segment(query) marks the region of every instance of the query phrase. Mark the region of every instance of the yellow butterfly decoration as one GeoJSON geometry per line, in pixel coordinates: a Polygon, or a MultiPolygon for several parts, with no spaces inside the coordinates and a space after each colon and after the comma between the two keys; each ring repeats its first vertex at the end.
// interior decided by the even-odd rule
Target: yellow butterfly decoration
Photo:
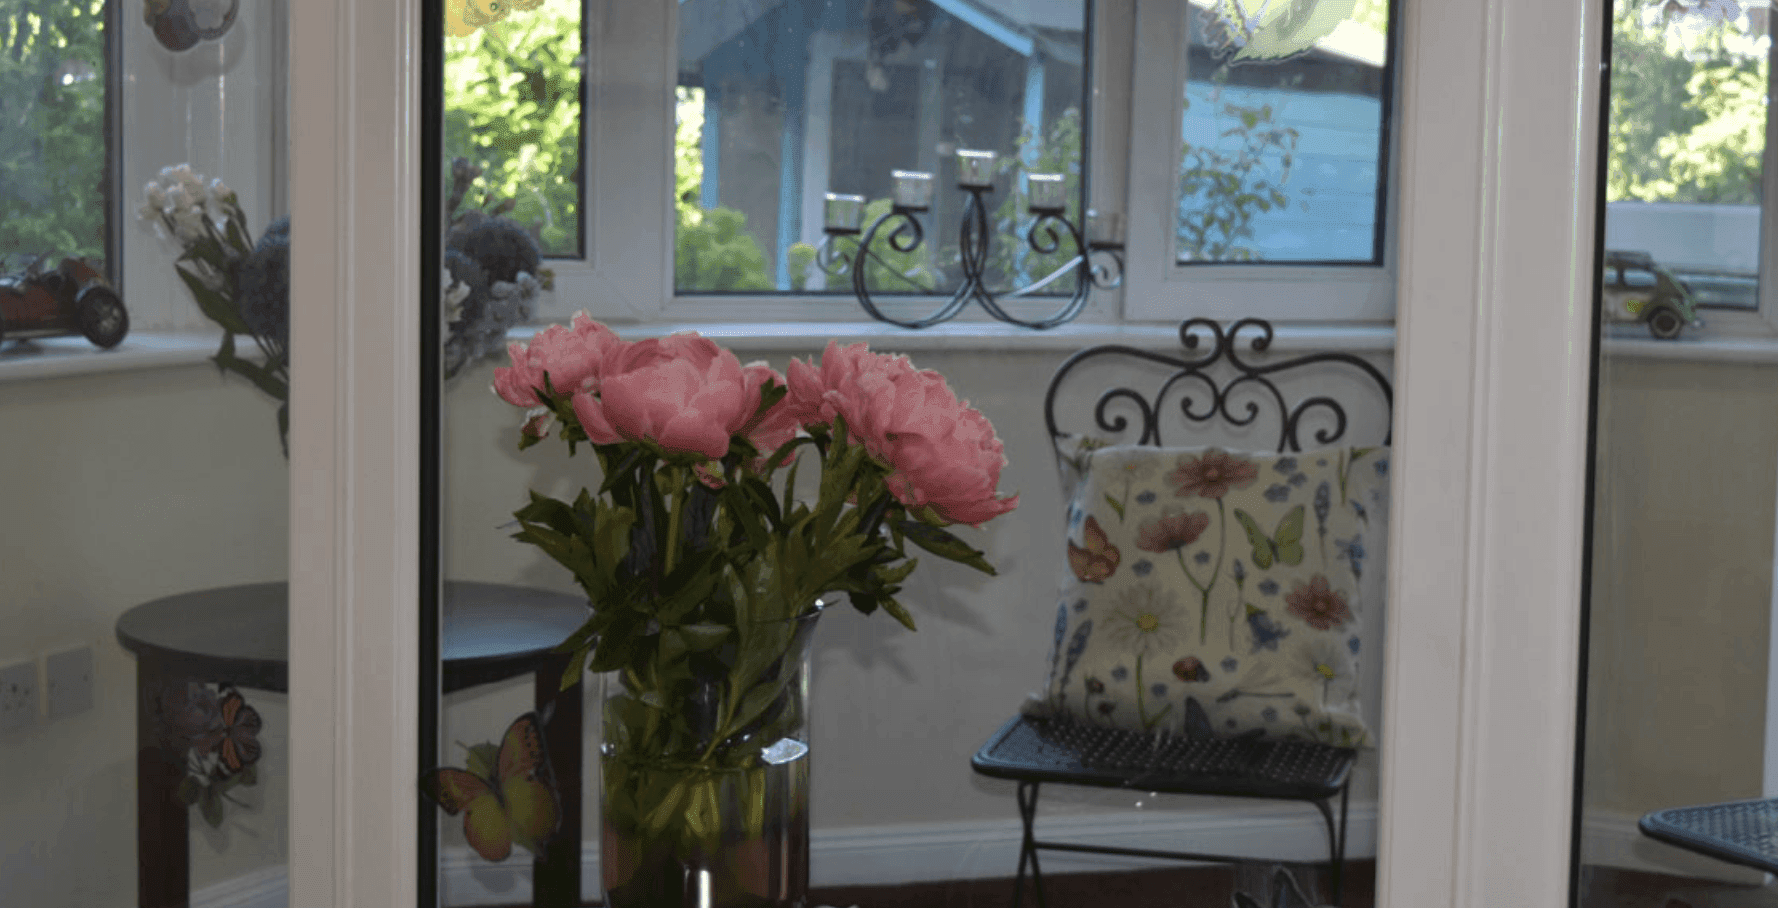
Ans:
{"type": "Polygon", "coordinates": [[[1234,510],[1234,515],[1244,531],[1252,548],[1252,560],[1259,569],[1269,568],[1275,561],[1288,565],[1301,564],[1305,553],[1301,541],[1303,536],[1305,520],[1305,508],[1298,504],[1283,517],[1274,533],[1270,537],[1265,533],[1251,515],[1238,508],[1234,510]]]}
{"type": "Polygon", "coordinates": [[[1309,51],[1317,42],[1331,34],[1340,23],[1352,17],[1356,0],[1219,0],[1209,13],[1206,28],[1213,55],[1228,58],[1229,63],[1276,61],[1287,59],[1309,51]]]}
{"type": "Polygon", "coordinates": [[[514,11],[528,11],[540,6],[544,0],[443,0],[446,16],[445,33],[452,37],[467,37],[483,27],[493,25],[505,19],[514,11]]]}
{"type": "Polygon", "coordinates": [[[488,742],[467,748],[466,768],[443,767],[421,775],[421,789],[451,815],[464,814],[464,833],[472,848],[487,861],[499,862],[509,857],[516,842],[538,856],[559,825],[560,803],[548,762],[538,714],[530,712],[518,718],[508,728],[498,749],[488,742]]]}

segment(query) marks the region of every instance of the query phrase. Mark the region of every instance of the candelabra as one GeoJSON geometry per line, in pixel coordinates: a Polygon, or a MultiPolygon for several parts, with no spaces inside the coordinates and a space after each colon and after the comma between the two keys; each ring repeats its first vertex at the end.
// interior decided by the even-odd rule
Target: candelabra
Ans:
{"type": "Polygon", "coordinates": [[[985,196],[991,192],[996,156],[993,151],[958,150],[958,186],[967,196],[960,229],[959,254],[962,283],[948,299],[923,318],[908,320],[888,316],[878,307],[866,283],[866,263],[874,260],[917,290],[936,296],[940,292],[902,276],[873,248],[880,236],[895,252],[908,253],[920,248],[925,234],[918,215],[930,209],[933,193],[933,175],[926,172],[894,170],[892,208],[865,228],[862,224],[866,201],[863,196],[828,193],[825,197],[824,239],[816,263],[830,276],[839,277],[849,269],[853,291],[862,308],[875,319],[916,330],[952,319],[974,302],[995,319],[1031,329],[1048,329],[1072,320],[1081,313],[1093,289],[1110,290],[1122,284],[1122,215],[1088,212],[1085,232],[1066,216],[1067,189],[1063,174],[1026,173],[1028,212],[1036,217],[1024,235],[1030,250],[1042,256],[1060,252],[1067,240],[1076,254],[1059,268],[1025,286],[996,292],[985,284],[992,235],[985,196]],[[1030,295],[1070,273],[1076,277],[1072,295],[1052,314],[1036,320],[1019,319],[1002,308],[1001,299],[1030,295]],[[841,238],[850,238],[855,247],[847,254],[838,249],[841,238]]]}

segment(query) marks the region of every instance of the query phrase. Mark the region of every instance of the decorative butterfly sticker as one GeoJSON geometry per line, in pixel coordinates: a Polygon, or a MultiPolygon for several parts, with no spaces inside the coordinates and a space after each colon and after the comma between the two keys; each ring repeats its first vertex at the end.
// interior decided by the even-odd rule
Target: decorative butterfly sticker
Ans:
{"type": "Polygon", "coordinates": [[[232,686],[224,685],[219,690],[218,713],[212,727],[193,739],[193,749],[201,755],[215,754],[226,773],[232,775],[257,762],[262,752],[262,747],[256,736],[262,727],[262,719],[255,709],[246,703],[239,691],[232,686]]]}
{"type": "Polygon", "coordinates": [[[467,747],[466,768],[443,767],[423,774],[420,789],[451,815],[464,813],[464,835],[479,855],[492,863],[505,860],[516,842],[537,856],[556,831],[560,820],[560,801],[548,762],[539,716],[533,712],[521,716],[509,726],[498,749],[489,742],[467,747]]]}
{"type": "Polygon", "coordinates": [[[444,3],[446,15],[446,33],[453,37],[467,37],[482,27],[494,25],[508,17],[512,11],[529,11],[541,5],[542,0],[440,0],[444,3]]]}
{"type": "Polygon", "coordinates": [[[1356,0],[1219,0],[1207,15],[1206,34],[1214,56],[1227,58],[1228,63],[1281,61],[1306,53],[1355,13],[1356,0]]]}
{"type": "Polygon", "coordinates": [[[1079,581],[1099,583],[1110,577],[1115,571],[1121,559],[1121,554],[1116,546],[1109,543],[1107,536],[1095,518],[1088,515],[1083,526],[1084,547],[1077,546],[1072,542],[1068,542],[1068,558],[1071,569],[1079,581]]]}
{"type": "Polygon", "coordinates": [[[1234,515],[1242,527],[1252,547],[1252,559],[1257,568],[1264,569],[1271,567],[1274,561],[1289,565],[1296,565],[1302,562],[1305,552],[1301,544],[1305,522],[1305,508],[1299,504],[1286,514],[1273,534],[1268,536],[1248,513],[1238,508],[1234,510],[1234,515]]]}

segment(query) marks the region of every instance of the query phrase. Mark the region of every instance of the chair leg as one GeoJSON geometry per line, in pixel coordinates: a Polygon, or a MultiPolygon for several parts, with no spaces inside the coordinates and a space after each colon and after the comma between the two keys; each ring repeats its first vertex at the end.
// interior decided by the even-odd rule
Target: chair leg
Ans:
{"type": "Polygon", "coordinates": [[[1341,788],[1341,799],[1339,831],[1331,882],[1332,895],[1336,908],[1343,905],[1343,866],[1347,841],[1347,828],[1349,787],[1349,783],[1341,788]]]}
{"type": "Polygon", "coordinates": [[[1333,905],[1337,907],[1343,905],[1343,872],[1347,827],[1349,785],[1341,788],[1339,819],[1337,826],[1330,806],[1327,801],[1315,801],[1315,805],[1323,817],[1329,836],[1330,860],[1330,878],[1329,892],[1333,905]]]}
{"type": "Polygon", "coordinates": [[[1021,907],[1024,880],[1027,864],[1030,868],[1038,908],[1047,908],[1047,902],[1043,888],[1035,841],[1034,826],[1039,788],[1039,782],[1020,782],[1017,792],[1017,798],[1023,829],[1019,862],[1012,902],[1013,908],[1021,907]]]}

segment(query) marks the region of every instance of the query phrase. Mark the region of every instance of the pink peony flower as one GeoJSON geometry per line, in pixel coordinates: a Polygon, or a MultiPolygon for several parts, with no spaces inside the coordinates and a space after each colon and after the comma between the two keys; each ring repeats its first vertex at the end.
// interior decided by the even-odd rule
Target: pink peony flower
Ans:
{"type": "Polygon", "coordinates": [[[693,452],[716,460],[727,453],[731,437],[746,427],[759,403],[761,379],[750,380],[735,355],[697,334],[682,334],[630,344],[605,362],[595,390],[582,390],[573,396],[574,410],[589,438],[598,445],[648,438],[673,451],[693,452]]]}
{"type": "Polygon", "coordinates": [[[572,326],[553,325],[538,333],[529,345],[511,344],[509,350],[513,365],[494,369],[494,389],[501,398],[516,406],[530,407],[548,403],[535,390],[543,388],[545,373],[556,391],[564,396],[596,389],[605,363],[628,346],[610,329],[581,312],[574,317],[572,326]]]}
{"type": "Polygon", "coordinates": [[[886,483],[894,496],[911,511],[928,510],[947,522],[977,525],[1016,507],[1018,497],[996,498],[999,474],[1006,461],[1003,446],[986,417],[957,398],[937,372],[916,370],[905,357],[870,353],[863,343],[842,347],[830,341],[818,367],[793,360],[790,367],[790,411],[805,425],[820,424],[844,415],[850,434],[891,471],[886,483]]]}
{"type": "MultiPolygon", "coordinates": [[[[784,444],[793,439],[804,424],[787,396],[759,418],[743,428],[743,433],[763,456],[768,457],[784,444]]],[[[764,388],[768,382],[782,386],[786,385],[786,379],[763,362],[755,362],[744,367],[743,372],[756,407],[764,388]]]]}

